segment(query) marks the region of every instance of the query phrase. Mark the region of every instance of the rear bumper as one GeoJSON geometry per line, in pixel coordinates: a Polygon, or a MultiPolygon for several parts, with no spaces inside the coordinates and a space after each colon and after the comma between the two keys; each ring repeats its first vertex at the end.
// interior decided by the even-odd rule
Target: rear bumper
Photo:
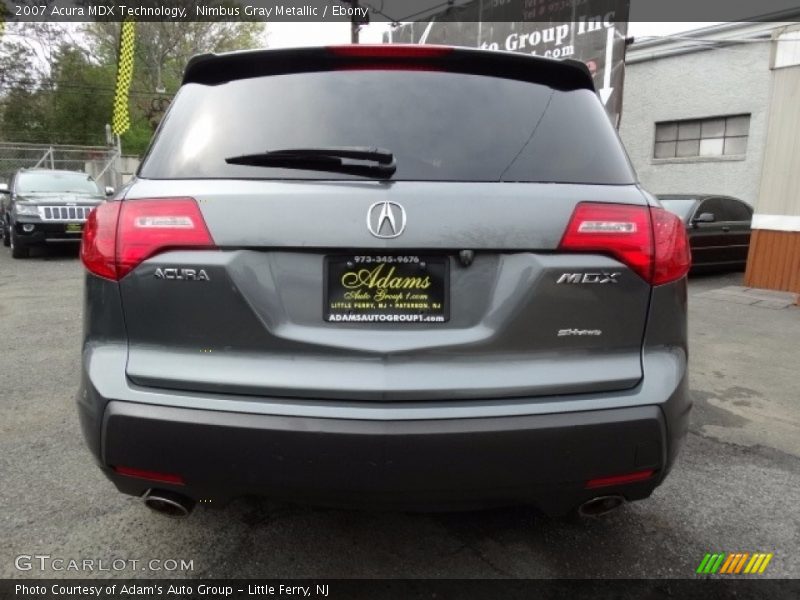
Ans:
{"type": "Polygon", "coordinates": [[[690,402],[687,386],[685,353],[673,349],[644,353],[643,362],[645,377],[635,389],[597,394],[492,400],[412,402],[349,402],[230,396],[146,388],[130,383],[124,375],[126,347],[107,344],[85,348],[82,384],[77,401],[85,440],[108,477],[123,493],[140,495],[152,488],[171,489],[218,507],[239,496],[256,495],[322,505],[421,510],[444,510],[530,503],[551,516],[565,513],[597,495],[621,494],[631,501],[647,497],[669,471],[688,426],[690,402]],[[586,489],[587,479],[653,469],[657,473],[647,481],[597,489],[586,489]],[[181,475],[185,484],[180,487],[116,474],[113,466],[181,475]]]}
{"type": "Polygon", "coordinates": [[[237,496],[256,495],[323,505],[435,510],[531,503],[547,514],[562,514],[597,495],[622,494],[631,501],[649,496],[667,469],[667,434],[663,411],[654,406],[560,414],[488,418],[418,421],[369,421],[242,414],[148,405],[114,401],[108,404],[102,424],[102,464],[107,475],[122,493],[140,495],[150,488],[172,489],[218,506],[237,496]],[[588,479],[653,468],[655,475],[647,481],[599,489],[585,489],[588,479]],[[181,475],[186,485],[174,486],[118,475],[111,469],[114,465],[181,475]]]}

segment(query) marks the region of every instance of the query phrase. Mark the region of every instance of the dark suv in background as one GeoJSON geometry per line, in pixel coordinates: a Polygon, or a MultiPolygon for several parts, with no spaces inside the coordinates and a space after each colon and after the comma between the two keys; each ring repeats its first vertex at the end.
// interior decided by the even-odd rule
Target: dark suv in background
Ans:
{"type": "Polygon", "coordinates": [[[149,508],[184,516],[198,500],[216,507],[246,493],[332,505],[403,508],[468,508],[527,502],[550,514],[598,514],[649,495],[668,473],[687,428],[690,400],[687,391],[686,275],[690,260],[684,224],[641,188],[584,65],[516,54],[432,46],[346,46],[196,56],[188,65],[184,80],[135,178],[121,196],[90,213],[81,253],[87,269],[82,384],[77,401],[86,441],[104,472],[121,492],[142,496],[149,508]]]}
{"type": "Polygon", "coordinates": [[[93,178],[85,173],[72,171],[37,169],[22,169],[15,173],[6,189],[0,191],[0,232],[4,246],[10,247],[13,258],[26,258],[32,246],[54,243],[80,243],[83,227],[90,211],[101,203],[111,190],[102,191],[93,178]]]}

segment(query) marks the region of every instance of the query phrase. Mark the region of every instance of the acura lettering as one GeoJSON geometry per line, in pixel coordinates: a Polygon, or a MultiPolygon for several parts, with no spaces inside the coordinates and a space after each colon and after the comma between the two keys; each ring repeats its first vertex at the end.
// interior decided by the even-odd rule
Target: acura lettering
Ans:
{"type": "Polygon", "coordinates": [[[167,268],[157,267],[153,275],[158,279],[171,280],[202,281],[209,281],[209,277],[207,273],[204,269],[180,268],[166,267],[167,268]]]}

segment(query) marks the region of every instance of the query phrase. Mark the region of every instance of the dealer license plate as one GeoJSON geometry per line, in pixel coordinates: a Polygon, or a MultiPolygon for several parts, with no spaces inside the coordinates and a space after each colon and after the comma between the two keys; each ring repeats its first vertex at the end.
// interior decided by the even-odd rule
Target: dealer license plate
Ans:
{"type": "Polygon", "coordinates": [[[325,257],[324,320],[331,322],[382,323],[443,323],[449,319],[448,291],[448,258],[444,256],[406,255],[339,255],[325,257]]]}

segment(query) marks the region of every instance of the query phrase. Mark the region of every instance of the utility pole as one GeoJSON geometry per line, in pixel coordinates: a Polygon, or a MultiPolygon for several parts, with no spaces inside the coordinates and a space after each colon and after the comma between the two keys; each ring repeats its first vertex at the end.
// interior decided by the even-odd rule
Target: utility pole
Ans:
{"type": "MultiPolygon", "coordinates": [[[[354,10],[351,19],[351,44],[359,44],[359,37],[360,23],[356,15],[356,11],[354,10]]],[[[350,3],[353,9],[356,9],[359,5],[359,0],[350,0],[349,4],[350,3]]]]}

